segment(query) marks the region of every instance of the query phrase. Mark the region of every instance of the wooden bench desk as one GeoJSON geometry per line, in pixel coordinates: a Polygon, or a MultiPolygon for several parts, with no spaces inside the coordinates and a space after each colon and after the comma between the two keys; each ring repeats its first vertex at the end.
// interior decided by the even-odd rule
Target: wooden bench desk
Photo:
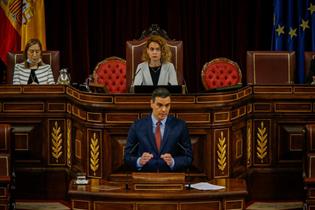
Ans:
{"type": "Polygon", "coordinates": [[[105,209],[110,210],[154,210],[158,209],[169,210],[181,210],[196,209],[201,210],[205,209],[210,210],[219,210],[217,209],[227,210],[231,209],[236,210],[245,208],[245,197],[247,194],[246,182],[242,179],[216,179],[209,182],[213,184],[225,186],[225,189],[219,190],[204,191],[193,189],[185,189],[181,191],[150,191],[146,190],[142,191],[135,191],[130,188],[126,189],[125,183],[109,182],[98,179],[91,179],[88,185],[77,185],[72,181],[69,187],[69,194],[71,201],[72,209],[97,210],[105,209]]]}

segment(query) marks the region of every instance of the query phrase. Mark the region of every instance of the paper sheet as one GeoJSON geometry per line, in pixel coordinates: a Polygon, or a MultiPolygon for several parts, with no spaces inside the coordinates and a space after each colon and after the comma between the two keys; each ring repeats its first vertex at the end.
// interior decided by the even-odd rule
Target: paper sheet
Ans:
{"type": "Polygon", "coordinates": [[[223,189],[226,187],[224,186],[214,185],[207,182],[198,182],[200,183],[191,184],[191,188],[197,189],[200,190],[218,190],[223,189]]]}

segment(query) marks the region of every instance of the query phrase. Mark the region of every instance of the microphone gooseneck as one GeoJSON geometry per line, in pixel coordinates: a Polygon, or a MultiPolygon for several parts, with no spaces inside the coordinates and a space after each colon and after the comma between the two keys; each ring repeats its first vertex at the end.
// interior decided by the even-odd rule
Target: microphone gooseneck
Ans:
{"type": "Polygon", "coordinates": [[[138,146],[139,144],[139,142],[138,142],[132,146],[129,152],[129,154],[132,154],[138,146]]]}
{"type": "MultiPolygon", "coordinates": [[[[126,168],[125,170],[126,172],[126,178],[125,187],[125,191],[128,191],[129,189],[129,185],[128,174],[127,170],[128,172],[127,167],[128,169],[127,164],[125,164],[126,168]]],[[[138,142],[134,144],[131,148],[129,152],[128,151],[129,155],[130,155],[135,152],[135,151],[139,144],[139,142],[138,142]]]]}
{"type": "MultiPolygon", "coordinates": [[[[187,187],[189,191],[191,188],[191,182],[190,171],[190,167],[188,166],[186,170],[188,183],[188,187],[187,187]]],[[[182,149],[180,150],[184,151],[186,159],[187,157],[187,150],[182,144],[178,142],[177,145],[182,149]]]]}
{"type": "Polygon", "coordinates": [[[137,75],[141,70],[141,68],[139,68],[134,75],[134,77],[130,86],[130,92],[134,92],[134,85],[135,79],[137,75]]]}

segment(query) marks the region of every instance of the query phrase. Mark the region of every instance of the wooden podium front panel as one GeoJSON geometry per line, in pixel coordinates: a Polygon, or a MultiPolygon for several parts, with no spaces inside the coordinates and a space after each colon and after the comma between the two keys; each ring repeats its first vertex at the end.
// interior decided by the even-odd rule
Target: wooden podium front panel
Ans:
{"type": "MultiPolygon", "coordinates": [[[[157,202],[149,202],[145,203],[141,202],[135,204],[128,202],[107,202],[97,201],[95,202],[94,203],[94,210],[135,210],[133,209],[142,210],[175,210],[179,209],[184,210],[190,210],[194,209],[199,210],[218,210],[222,209],[221,204],[219,201],[200,202],[183,202],[179,204],[178,204],[174,202],[165,203],[157,202]]],[[[243,209],[240,204],[237,208],[231,208],[228,205],[226,209],[243,209]]]]}
{"type": "Polygon", "coordinates": [[[164,203],[152,202],[149,202],[145,203],[136,203],[136,210],[162,210],[160,209],[167,210],[175,210],[179,209],[177,207],[177,203],[164,203]]]}
{"type": "Polygon", "coordinates": [[[72,200],[72,209],[81,210],[90,210],[92,209],[91,204],[91,202],[86,200],[72,200]]]}
{"type": "Polygon", "coordinates": [[[183,210],[193,210],[191,209],[200,210],[218,210],[222,209],[221,203],[218,201],[211,201],[207,202],[194,202],[196,203],[190,202],[184,203],[184,202],[180,204],[180,209],[183,210]]]}
{"type": "Polygon", "coordinates": [[[97,201],[95,202],[94,203],[94,210],[134,210],[134,204],[130,202],[109,202],[97,201]]]}

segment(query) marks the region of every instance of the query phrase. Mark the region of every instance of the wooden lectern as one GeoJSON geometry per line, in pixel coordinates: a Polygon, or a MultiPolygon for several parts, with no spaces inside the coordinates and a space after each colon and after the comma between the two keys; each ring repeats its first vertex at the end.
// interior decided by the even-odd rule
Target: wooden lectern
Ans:
{"type": "Polygon", "coordinates": [[[133,190],[137,191],[139,190],[160,191],[171,191],[184,190],[185,180],[185,174],[183,173],[149,173],[133,172],[132,175],[132,182],[133,190]]]}

